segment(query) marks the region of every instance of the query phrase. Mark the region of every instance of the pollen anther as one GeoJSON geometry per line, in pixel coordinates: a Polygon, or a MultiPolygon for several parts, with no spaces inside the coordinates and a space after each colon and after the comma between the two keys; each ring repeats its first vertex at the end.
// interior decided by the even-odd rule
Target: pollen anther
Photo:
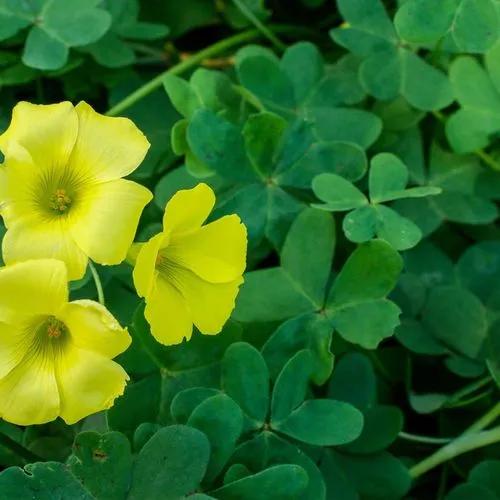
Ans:
{"type": "Polygon", "coordinates": [[[65,189],[57,189],[51,197],[50,200],[49,205],[52,210],[62,213],[66,211],[70,206],[73,200],[68,195],[65,189]]]}
{"type": "Polygon", "coordinates": [[[47,336],[51,339],[57,339],[61,337],[65,333],[67,329],[66,325],[55,317],[48,317],[46,324],[46,332],[47,336]]]}

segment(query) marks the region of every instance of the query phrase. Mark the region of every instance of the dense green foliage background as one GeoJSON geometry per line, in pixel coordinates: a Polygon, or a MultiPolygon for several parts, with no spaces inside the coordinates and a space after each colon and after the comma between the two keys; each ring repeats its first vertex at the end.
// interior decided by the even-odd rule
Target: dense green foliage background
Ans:
{"type": "MultiPolygon", "coordinates": [[[[207,182],[219,196],[214,217],[237,212],[250,231],[248,271],[233,317],[219,336],[195,336],[188,344],[166,348],[154,342],[132,284],[130,265],[99,268],[109,309],[130,329],[134,345],[118,359],[132,378],[127,390],[112,409],[71,427],[57,422],[23,429],[0,420],[0,499],[312,499],[500,499],[500,409],[500,232],[498,227],[500,183],[500,0],[489,0],[203,0],[0,0],[0,128],[7,128],[12,107],[19,99],[40,103],[86,100],[101,112],[131,117],[153,144],[146,159],[132,177],[154,191],[155,199],[144,213],[136,240],[143,241],[159,230],[163,206],[176,190],[207,182]]],[[[90,274],[72,285],[72,297],[96,297],[90,274]]]]}

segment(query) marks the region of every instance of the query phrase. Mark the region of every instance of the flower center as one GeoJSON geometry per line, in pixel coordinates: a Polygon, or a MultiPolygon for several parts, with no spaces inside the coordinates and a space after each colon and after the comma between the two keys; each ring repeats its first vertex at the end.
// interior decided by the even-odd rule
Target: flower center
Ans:
{"type": "Polygon", "coordinates": [[[166,277],[170,276],[175,266],[175,263],[164,255],[159,253],[156,258],[155,267],[160,273],[162,276],[166,277]]]}
{"type": "Polygon", "coordinates": [[[71,339],[70,331],[66,324],[52,315],[42,315],[31,318],[30,322],[25,325],[24,337],[20,341],[19,347],[25,351],[25,358],[42,356],[48,362],[53,360],[62,355],[71,339]]]}
{"type": "Polygon", "coordinates": [[[48,316],[42,324],[39,331],[42,336],[46,336],[50,339],[58,339],[62,337],[66,337],[69,331],[66,325],[61,321],[54,316],[48,316]]]}
{"type": "Polygon", "coordinates": [[[71,197],[67,193],[65,189],[58,188],[49,199],[49,207],[54,211],[58,213],[64,213],[70,208],[72,201],[71,197]]]}
{"type": "Polygon", "coordinates": [[[167,280],[174,286],[176,285],[177,279],[178,270],[182,267],[180,263],[174,259],[173,259],[167,254],[165,248],[156,256],[155,268],[159,273],[161,277],[167,280]]]}

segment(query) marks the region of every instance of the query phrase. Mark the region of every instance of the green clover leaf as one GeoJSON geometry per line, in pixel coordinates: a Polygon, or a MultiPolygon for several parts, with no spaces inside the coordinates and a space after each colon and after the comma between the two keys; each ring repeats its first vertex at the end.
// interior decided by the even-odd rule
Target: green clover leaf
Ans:
{"type": "Polygon", "coordinates": [[[363,243],[376,236],[388,242],[397,250],[406,250],[416,245],[421,239],[421,230],[410,220],[401,216],[394,210],[381,204],[382,203],[399,199],[416,198],[439,194],[442,190],[434,186],[406,188],[409,178],[408,169],[396,156],[386,153],[381,153],[372,159],[369,174],[369,201],[359,189],[346,179],[335,174],[322,174],[315,177],[312,186],[316,196],[326,203],[312,205],[318,208],[330,211],[343,211],[354,210],[346,215],[343,222],[343,229],[347,238],[356,243],[363,243]]]}
{"type": "Polygon", "coordinates": [[[359,67],[359,78],[362,86],[366,92],[380,100],[389,100],[401,95],[413,106],[419,109],[428,111],[441,109],[453,102],[453,93],[446,75],[421,58],[401,42],[381,0],[338,0],[338,7],[345,21],[343,25],[332,30],[330,34],[334,41],[363,59],[359,67]]]}
{"type": "Polygon", "coordinates": [[[16,2],[5,0],[0,5],[0,39],[6,39],[14,35],[21,29],[32,26],[27,37],[22,59],[24,64],[33,68],[45,70],[53,70],[61,68],[67,62],[70,48],[83,46],[94,42],[103,36],[111,26],[111,17],[109,13],[101,8],[99,0],[76,0],[72,2],[67,2],[63,0],[45,0],[34,3],[16,2]]]}

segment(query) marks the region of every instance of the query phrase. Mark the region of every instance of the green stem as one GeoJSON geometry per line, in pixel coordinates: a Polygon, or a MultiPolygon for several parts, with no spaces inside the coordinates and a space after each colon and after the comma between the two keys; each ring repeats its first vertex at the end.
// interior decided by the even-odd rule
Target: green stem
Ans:
{"type": "Polygon", "coordinates": [[[97,292],[98,298],[99,303],[104,306],[105,304],[105,299],[101,280],[100,279],[99,275],[92,261],[90,259],[89,262],[89,267],[91,271],[96,288],[97,292]]]}
{"type": "Polygon", "coordinates": [[[410,475],[414,478],[418,477],[439,465],[461,454],[481,447],[500,442],[500,425],[491,430],[484,431],[483,429],[500,417],[500,401],[485,414],[464,431],[464,433],[410,469],[410,475]]]}
{"type": "Polygon", "coordinates": [[[278,51],[283,51],[286,49],[286,45],[266,26],[262,23],[246,5],[240,0],[233,0],[234,4],[249,21],[273,44],[278,51]]]}
{"type": "Polygon", "coordinates": [[[448,405],[453,405],[460,402],[465,396],[467,396],[488,384],[492,381],[491,376],[487,376],[477,381],[475,381],[452,394],[448,399],[445,404],[448,405]]]}
{"type": "Polygon", "coordinates": [[[414,442],[422,443],[426,444],[439,445],[446,444],[452,441],[454,438],[440,438],[418,435],[404,432],[400,432],[398,435],[399,438],[414,442]]]}
{"type": "Polygon", "coordinates": [[[500,171],[500,164],[490,155],[481,149],[474,151],[474,154],[478,156],[482,161],[493,169],[497,171],[500,171]]]}
{"type": "Polygon", "coordinates": [[[493,388],[491,388],[479,394],[472,396],[467,399],[463,399],[455,403],[448,404],[444,407],[446,408],[459,408],[471,405],[482,399],[489,397],[492,393],[493,392],[493,388]]]}
{"type": "Polygon", "coordinates": [[[413,478],[417,478],[434,468],[466,452],[496,443],[500,441],[500,425],[494,429],[471,434],[465,434],[457,438],[438,450],[433,454],[411,468],[409,472],[413,478]]]}
{"type": "Polygon", "coordinates": [[[235,35],[217,42],[209,46],[165,71],[161,73],[129,95],[110,109],[106,114],[110,116],[116,116],[161,86],[164,78],[167,74],[176,75],[183,73],[196,66],[205,59],[219,54],[229,49],[259,37],[261,33],[257,30],[253,29],[235,35]]]}
{"type": "Polygon", "coordinates": [[[22,445],[5,434],[0,431],[0,445],[10,450],[18,456],[24,459],[27,463],[31,463],[35,462],[44,461],[44,459],[29,450],[22,445]]]}
{"type": "Polygon", "coordinates": [[[151,56],[155,56],[160,59],[164,61],[166,58],[166,53],[158,49],[145,44],[134,42],[127,42],[127,45],[134,50],[142,54],[151,56]]]}
{"type": "Polygon", "coordinates": [[[234,85],[233,87],[236,92],[242,97],[242,99],[255,108],[259,111],[265,111],[266,109],[260,100],[245,88],[239,85],[234,85]]]}
{"type": "Polygon", "coordinates": [[[439,121],[442,123],[445,123],[446,119],[445,115],[442,113],[438,111],[431,111],[432,115],[439,121]]]}
{"type": "Polygon", "coordinates": [[[463,435],[468,435],[476,433],[482,430],[492,423],[498,418],[500,417],[500,401],[484,415],[464,431],[463,435]]]}
{"type": "MultiPolygon", "coordinates": [[[[260,31],[256,29],[252,29],[237,34],[217,42],[209,46],[158,75],[148,82],[130,94],[106,112],[107,116],[116,116],[161,86],[164,78],[167,74],[178,75],[183,73],[195,67],[205,59],[218,55],[232,48],[259,38],[261,35],[260,31]]],[[[302,36],[308,31],[299,27],[287,25],[275,25],[273,28],[275,32],[290,33],[294,33],[302,36]]]]}

